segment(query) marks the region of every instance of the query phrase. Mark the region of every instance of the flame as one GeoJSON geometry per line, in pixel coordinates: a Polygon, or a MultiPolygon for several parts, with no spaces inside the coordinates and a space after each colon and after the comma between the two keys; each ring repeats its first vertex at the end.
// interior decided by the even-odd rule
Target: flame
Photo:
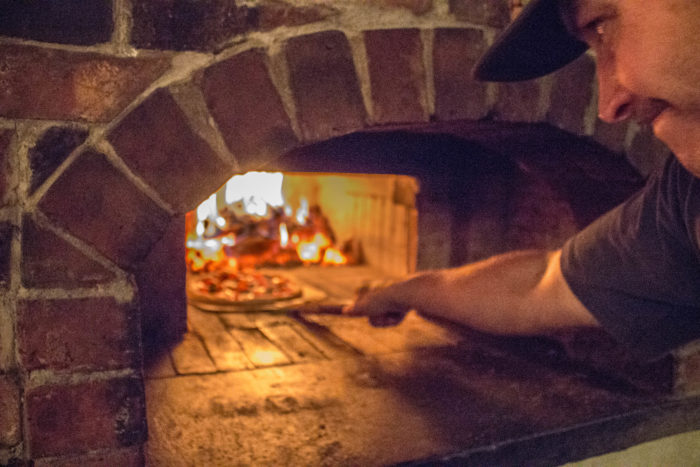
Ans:
{"type": "Polygon", "coordinates": [[[304,225],[307,221],[309,214],[309,210],[308,201],[305,197],[301,197],[300,202],[300,206],[296,213],[296,220],[300,225],[304,225]]]}
{"type": "Polygon", "coordinates": [[[279,227],[279,232],[280,238],[279,242],[281,247],[286,248],[288,245],[289,239],[289,235],[287,227],[285,223],[281,223],[279,227]]]}
{"type": "Polygon", "coordinates": [[[325,250],[324,256],[322,262],[324,264],[329,264],[338,265],[347,264],[348,260],[346,256],[339,250],[332,247],[330,247],[325,250]]]}
{"type": "Polygon", "coordinates": [[[264,217],[268,215],[269,207],[280,207],[284,205],[284,200],[282,194],[282,188],[283,174],[279,172],[270,173],[253,171],[242,175],[238,175],[234,176],[226,182],[224,193],[224,202],[229,205],[242,201],[245,211],[249,214],[264,217]]]}
{"type": "Polygon", "coordinates": [[[310,240],[304,240],[299,242],[297,246],[297,252],[303,262],[314,263],[320,262],[322,255],[322,250],[326,247],[330,246],[330,240],[324,235],[320,233],[316,233],[310,240]]]}
{"type": "Polygon", "coordinates": [[[339,249],[332,247],[330,239],[318,231],[310,240],[300,241],[297,246],[297,253],[304,263],[320,263],[328,265],[339,265],[348,263],[348,259],[339,249]]]}
{"type": "Polygon", "coordinates": [[[190,269],[195,272],[205,270],[209,264],[224,262],[226,259],[223,249],[221,247],[221,242],[217,239],[206,239],[195,237],[189,237],[186,242],[187,250],[186,257],[186,261],[190,269]]]}
{"type": "Polygon", "coordinates": [[[308,200],[301,196],[297,210],[285,202],[282,192],[283,173],[249,172],[229,179],[221,190],[211,195],[187,216],[188,231],[187,244],[187,263],[190,271],[234,270],[261,265],[296,263],[346,264],[348,260],[341,251],[333,247],[333,233],[318,206],[310,206],[308,200]]]}

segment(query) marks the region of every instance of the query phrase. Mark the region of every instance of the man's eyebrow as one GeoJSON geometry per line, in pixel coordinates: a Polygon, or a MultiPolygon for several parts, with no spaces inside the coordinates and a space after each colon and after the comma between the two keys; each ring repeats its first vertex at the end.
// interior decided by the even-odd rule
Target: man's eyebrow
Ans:
{"type": "Polygon", "coordinates": [[[559,0],[559,13],[565,27],[569,34],[575,37],[580,37],[581,33],[577,24],[577,12],[580,6],[580,0],[559,0]]]}

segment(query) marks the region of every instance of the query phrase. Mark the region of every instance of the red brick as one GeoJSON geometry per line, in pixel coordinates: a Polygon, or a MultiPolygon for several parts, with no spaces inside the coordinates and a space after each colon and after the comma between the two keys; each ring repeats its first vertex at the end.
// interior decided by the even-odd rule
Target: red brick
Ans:
{"type": "Polygon", "coordinates": [[[30,39],[47,42],[81,45],[90,45],[109,41],[112,33],[113,21],[112,2],[108,0],[92,0],[88,2],[81,0],[62,0],[58,2],[51,0],[33,0],[29,2],[4,2],[2,14],[0,18],[0,35],[30,39]]]}
{"type": "Polygon", "coordinates": [[[259,2],[257,8],[259,28],[263,30],[268,30],[283,26],[298,26],[317,22],[338,15],[339,11],[329,6],[323,5],[295,6],[285,2],[271,1],[259,2]]]}
{"type": "Polygon", "coordinates": [[[449,0],[450,12],[455,15],[458,20],[472,22],[497,27],[502,27],[508,24],[510,20],[510,9],[508,0],[449,0]]]}
{"type": "Polygon", "coordinates": [[[104,155],[94,152],[87,152],[80,155],[52,186],[39,204],[40,209],[51,219],[65,228],[74,235],[92,244],[101,252],[121,266],[130,267],[145,257],[154,243],[159,239],[169,220],[169,215],[138,189],[120,172],[109,163],[104,155]]]}
{"type": "Polygon", "coordinates": [[[23,284],[27,287],[51,287],[72,288],[90,286],[109,281],[115,278],[115,274],[84,254],[52,232],[36,225],[28,215],[23,220],[22,237],[22,276],[23,284]]]}
{"type": "Polygon", "coordinates": [[[191,129],[184,114],[168,91],[161,88],[129,114],[108,137],[120,156],[134,172],[148,183],[169,203],[179,212],[183,213],[193,209],[227,180],[231,175],[233,170],[220,159],[208,144],[191,129]]]}
{"type": "Polygon", "coordinates": [[[229,148],[237,156],[243,171],[257,168],[271,157],[290,149],[298,143],[279,95],[270,78],[265,60],[265,53],[260,50],[251,50],[209,67],[204,74],[202,82],[202,89],[210,112],[217,124],[229,148]]]}
{"type": "Polygon", "coordinates": [[[486,100],[486,84],[474,80],[471,75],[472,68],[485,49],[485,40],[482,32],[475,29],[436,29],[433,56],[434,66],[435,96],[436,116],[441,120],[470,119],[477,119],[482,117],[487,113],[486,100]]]}
{"type": "Polygon", "coordinates": [[[541,117],[538,113],[541,91],[539,81],[535,80],[510,83],[502,83],[498,85],[498,99],[495,107],[495,111],[498,119],[507,121],[530,122],[534,122],[539,121],[541,117]]]}
{"type": "Polygon", "coordinates": [[[116,449],[97,453],[93,453],[81,456],[74,456],[59,458],[38,459],[34,461],[33,467],[73,467],[77,466],[84,467],[141,467],[145,465],[145,459],[141,448],[116,449]]]}
{"type": "Polygon", "coordinates": [[[585,134],[585,120],[586,112],[591,103],[593,96],[593,88],[595,81],[595,63],[591,57],[586,54],[553,75],[554,81],[550,99],[550,106],[547,116],[547,120],[560,128],[575,134],[581,135],[585,134]]]}
{"type": "Polygon", "coordinates": [[[13,133],[11,130],[0,130],[0,206],[4,205],[3,201],[9,184],[8,181],[8,177],[10,173],[8,165],[9,159],[8,151],[13,133]]]}
{"type": "Polygon", "coordinates": [[[142,381],[136,378],[124,378],[104,381],[99,380],[71,385],[44,386],[32,389],[25,393],[25,408],[26,412],[29,450],[33,458],[86,453],[93,450],[118,448],[138,445],[144,442],[146,436],[144,395],[142,381]]]}
{"type": "Polygon", "coordinates": [[[8,283],[10,279],[11,269],[10,265],[11,263],[11,242],[14,229],[13,225],[7,222],[0,222],[0,287],[2,287],[8,283]]]}
{"type": "Polygon", "coordinates": [[[18,308],[17,338],[20,361],[27,370],[46,369],[101,370],[132,367],[138,362],[139,354],[138,331],[138,317],[130,306],[117,303],[111,298],[87,298],[44,301],[20,301],[18,308]]]}
{"type": "Polygon", "coordinates": [[[87,137],[88,133],[87,129],[82,128],[52,127],[45,131],[37,142],[35,146],[29,149],[28,153],[30,166],[32,170],[30,189],[30,193],[34,192],[55,170],[70,154],[75,148],[84,142],[87,137]]]}
{"type": "Polygon", "coordinates": [[[427,114],[423,109],[422,96],[425,89],[425,70],[423,64],[423,47],[418,29],[395,29],[393,30],[376,30],[364,32],[364,37],[367,53],[375,121],[380,123],[413,122],[426,120],[427,114]]]}
{"type": "Polygon", "coordinates": [[[405,8],[417,15],[422,15],[432,10],[433,6],[433,0],[370,0],[365,3],[369,3],[380,6],[405,8]]]}
{"type": "Polygon", "coordinates": [[[184,216],[178,216],[172,220],[165,234],[155,246],[140,267],[136,274],[142,320],[142,333],[144,337],[144,351],[150,350],[150,347],[179,341],[187,330],[187,313],[185,248],[185,223],[184,216]]]}
{"type": "Polygon", "coordinates": [[[33,461],[16,457],[23,455],[22,452],[21,446],[6,450],[0,448],[0,459],[8,463],[2,465],[5,467],[34,467],[33,461]]]}
{"type": "Polygon", "coordinates": [[[175,0],[161,0],[157,2],[134,2],[132,14],[133,18],[132,43],[139,48],[151,48],[177,50],[190,50],[213,51],[219,48],[234,36],[256,30],[266,30],[282,26],[296,26],[316,22],[338,13],[335,9],[322,5],[299,6],[275,0],[264,0],[239,6],[240,2],[229,0],[212,0],[204,2],[186,2],[175,0]]]}
{"type": "Polygon", "coordinates": [[[11,118],[30,118],[64,120],[83,120],[91,122],[106,122],[111,120],[129,103],[169,67],[169,60],[165,58],[121,58],[93,53],[85,53],[8,44],[0,46],[0,67],[3,71],[0,81],[0,116],[11,118]]]}
{"type": "Polygon", "coordinates": [[[0,447],[9,447],[18,444],[21,440],[20,411],[20,392],[17,384],[14,379],[7,375],[0,375],[0,447]]]}
{"type": "Polygon", "coordinates": [[[293,38],[286,44],[286,53],[290,74],[290,81],[297,108],[297,114],[304,138],[311,141],[321,140],[358,130],[364,126],[366,115],[349,44],[343,33],[336,31],[327,31],[293,38]]]}
{"type": "Polygon", "coordinates": [[[133,22],[131,38],[132,44],[139,48],[149,48],[179,50],[212,50],[231,36],[257,28],[257,9],[245,6],[239,7],[236,2],[229,0],[216,0],[204,2],[183,2],[175,0],[162,0],[157,2],[140,1],[133,4],[132,14],[133,22]]]}

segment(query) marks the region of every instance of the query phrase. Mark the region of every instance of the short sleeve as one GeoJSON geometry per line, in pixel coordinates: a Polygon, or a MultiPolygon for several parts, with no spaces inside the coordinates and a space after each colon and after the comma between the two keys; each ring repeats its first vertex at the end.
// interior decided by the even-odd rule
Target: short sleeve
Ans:
{"type": "Polygon", "coordinates": [[[661,173],[651,179],[642,190],[621,205],[606,214],[569,240],[563,247],[561,265],[563,276],[573,292],[608,332],[640,357],[647,358],[658,356],[679,345],[700,337],[700,266],[696,228],[696,222],[700,217],[700,196],[697,180],[673,158],[666,165],[661,173]]]}

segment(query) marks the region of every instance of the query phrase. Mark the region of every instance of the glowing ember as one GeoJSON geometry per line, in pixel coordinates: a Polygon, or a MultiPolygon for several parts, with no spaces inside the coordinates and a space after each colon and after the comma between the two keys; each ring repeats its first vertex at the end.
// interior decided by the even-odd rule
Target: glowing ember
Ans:
{"type": "Polygon", "coordinates": [[[323,261],[324,264],[334,264],[338,265],[347,264],[348,260],[346,256],[339,250],[335,248],[329,247],[331,248],[326,249],[324,254],[323,261]]]}
{"type": "Polygon", "coordinates": [[[339,249],[334,247],[334,234],[327,220],[318,206],[310,206],[306,198],[300,196],[298,206],[289,206],[282,194],[283,173],[250,172],[232,177],[219,192],[212,195],[198,206],[196,210],[188,214],[187,263],[191,272],[209,271],[291,264],[345,264],[350,261],[339,249]]]}

